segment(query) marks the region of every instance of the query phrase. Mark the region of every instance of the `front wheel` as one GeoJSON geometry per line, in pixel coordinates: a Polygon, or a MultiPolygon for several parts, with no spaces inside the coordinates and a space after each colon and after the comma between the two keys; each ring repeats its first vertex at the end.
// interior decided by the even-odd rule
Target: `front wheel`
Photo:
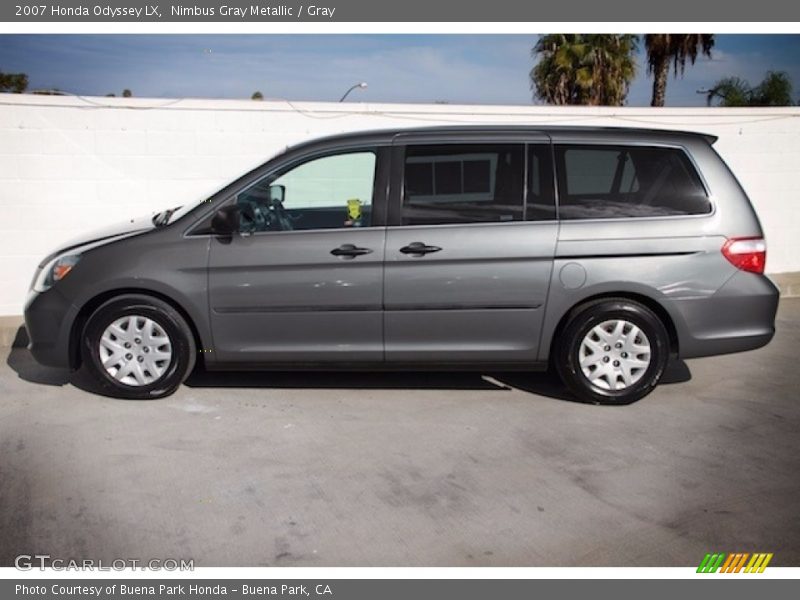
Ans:
{"type": "Polygon", "coordinates": [[[172,394],[188,376],[194,366],[196,351],[192,333],[184,318],[170,305],[156,298],[138,295],[125,295],[110,300],[99,307],[90,317],[84,330],[83,349],[83,361],[88,371],[104,392],[116,397],[132,399],[154,399],[172,394]]]}
{"type": "Polygon", "coordinates": [[[567,388],[581,400],[602,404],[628,404],[642,398],[651,392],[661,379],[669,357],[669,338],[664,324],[649,308],[633,300],[614,298],[591,302],[573,311],[555,345],[554,359],[560,376],[567,388]]]}

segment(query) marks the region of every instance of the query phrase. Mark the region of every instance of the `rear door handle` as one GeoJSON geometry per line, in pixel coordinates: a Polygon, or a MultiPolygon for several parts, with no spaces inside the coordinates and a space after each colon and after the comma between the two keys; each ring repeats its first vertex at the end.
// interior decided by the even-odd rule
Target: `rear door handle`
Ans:
{"type": "Polygon", "coordinates": [[[399,250],[401,253],[419,256],[426,255],[426,254],[441,251],[442,247],[428,245],[421,242],[415,242],[403,247],[399,250]]]}
{"type": "Polygon", "coordinates": [[[351,258],[371,253],[374,251],[368,248],[358,247],[352,244],[344,244],[339,247],[331,250],[330,254],[338,257],[351,258]]]}

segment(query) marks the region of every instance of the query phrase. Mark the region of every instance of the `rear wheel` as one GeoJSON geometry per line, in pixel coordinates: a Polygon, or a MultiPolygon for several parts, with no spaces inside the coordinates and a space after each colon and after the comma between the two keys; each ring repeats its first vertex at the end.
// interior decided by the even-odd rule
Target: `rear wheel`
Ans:
{"type": "Polygon", "coordinates": [[[558,372],[568,389],[581,400],[603,404],[629,404],[651,393],[661,379],[669,357],[669,338],[663,323],[648,307],[629,299],[613,298],[592,302],[577,308],[570,316],[555,346],[554,358],[558,372]]]}
{"type": "Polygon", "coordinates": [[[196,358],[196,351],[191,330],[185,320],[172,306],[158,299],[139,295],[125,295],[113,299],[100,306],[91,316],[86,325],[82,347],[84,362],[88,371],[104,392],[116,397],[134,399],[150,399],[162,397],[173,393],[191,372],[196,358]]]}

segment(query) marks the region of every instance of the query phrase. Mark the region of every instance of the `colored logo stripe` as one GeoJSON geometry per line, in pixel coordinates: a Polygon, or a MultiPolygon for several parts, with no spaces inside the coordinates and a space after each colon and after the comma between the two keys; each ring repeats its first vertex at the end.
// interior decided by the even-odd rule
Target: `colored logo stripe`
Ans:
{"type": "Polygon", "coordinates": [[[752,554],[746,553],[707,553],[701,562],[696,572],[701,573],[714,573],[718,571],[721,573],[740,573],[744,567],[744,573],[763,573],[773,556],[773,553],[756,553],[752,554]],[[747,567],[743,566],[747,561],[747,567]]]}
{"type": "Polygon", "coordinates": [[[706,554],[703,560],[697,570],[698,573],[711,573],[716,572],[723,562],[726,557],[726,553],[716,553],[712,554],[706,554]]]}
{"type": "Polygon", "coordinates": [[[738,573],[742,568],[750,553],[736,553],[734,554],[729,554],[727,559],[723,565],[720,573],[738,573]]]}
{"type": "Polygon", "coordinates": [[[763,573],[773,556],[773,553],[757,553],[759,554],[754,554],[744,571],[746,573],[763,573]]]}

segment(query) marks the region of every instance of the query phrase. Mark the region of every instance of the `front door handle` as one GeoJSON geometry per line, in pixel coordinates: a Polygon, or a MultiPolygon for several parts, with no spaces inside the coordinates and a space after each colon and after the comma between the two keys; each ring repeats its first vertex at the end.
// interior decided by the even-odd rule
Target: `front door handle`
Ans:
{"type": "Polygon", "coordinates": [[[428,245],[421,242],[414,242],[401,248],[400,253],[421,256],[431,253],[437,252],[442,250],[442,247],[428,245]]]}
{"type": "Polygon", "coordinates": [[[338,257],[351,258],[371,253],[374,251],[368,248],[358,247],[352,244],[344,244],[339,247],[331,250],[330,254],[338,257]]]}

